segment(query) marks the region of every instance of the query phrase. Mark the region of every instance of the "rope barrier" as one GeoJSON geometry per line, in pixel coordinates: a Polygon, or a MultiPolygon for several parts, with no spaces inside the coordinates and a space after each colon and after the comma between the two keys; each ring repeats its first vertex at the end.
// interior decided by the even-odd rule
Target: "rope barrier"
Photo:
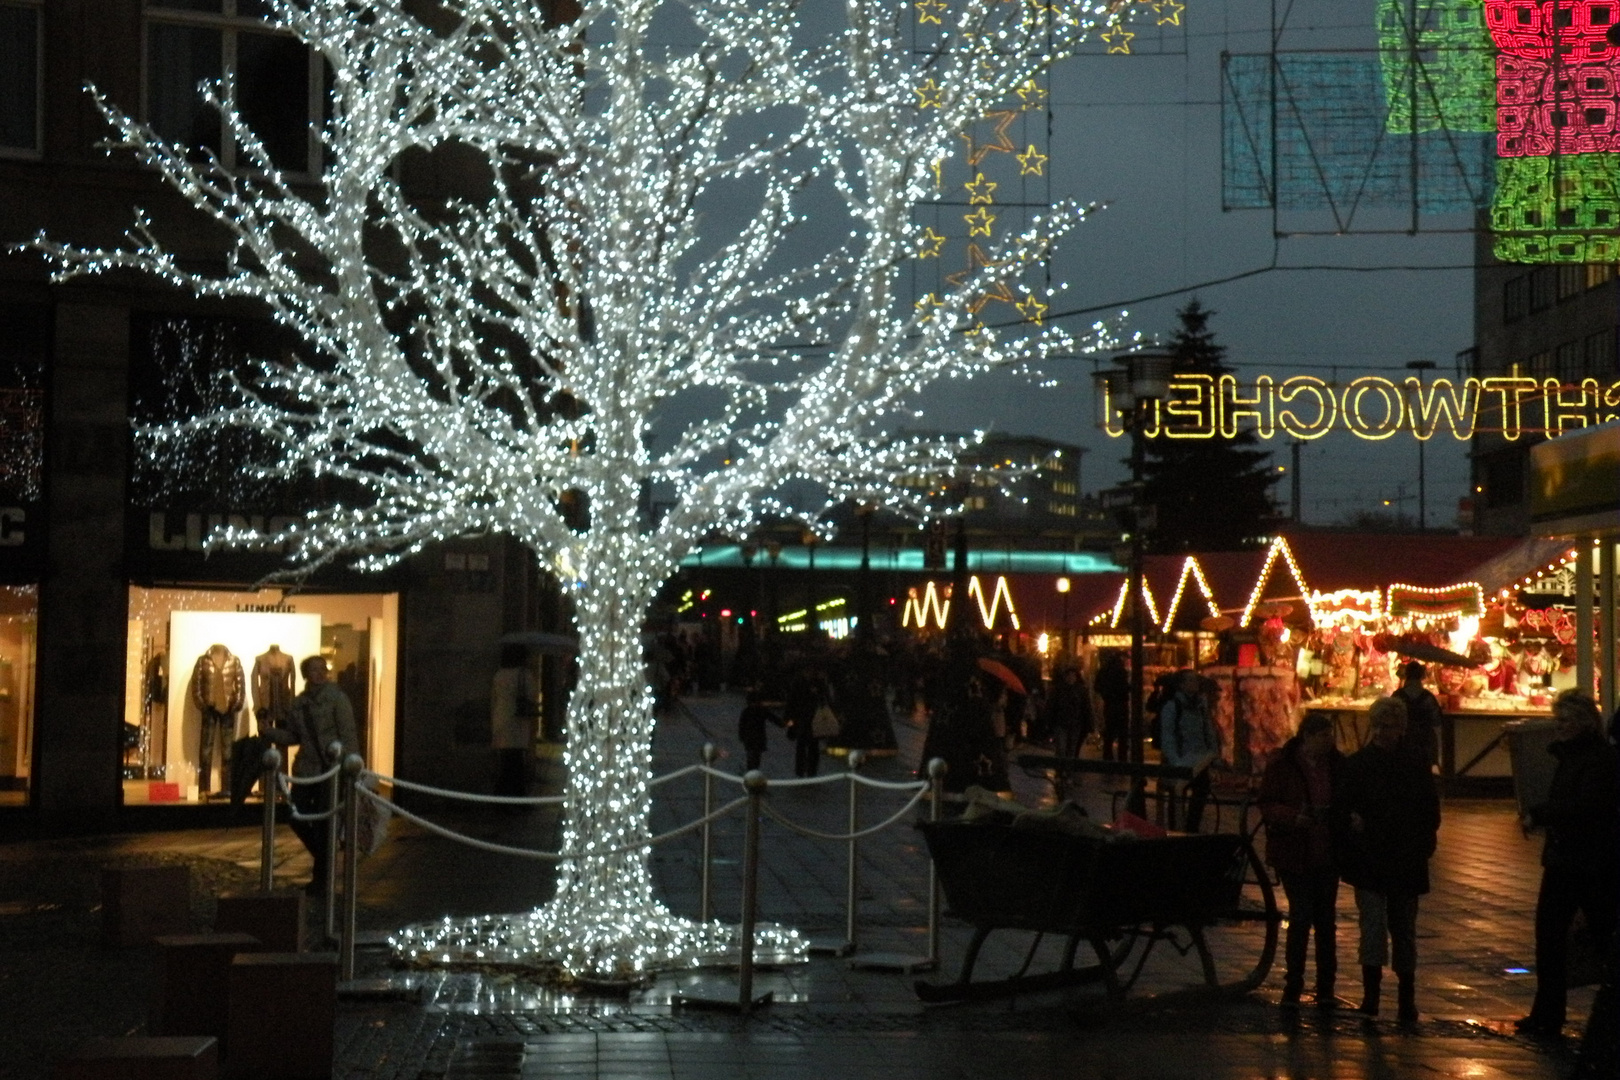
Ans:
{"type": "Polygon", "coordinates": [[[776,811],[767,803],[762,804],[762,811],[775,821],[791,831],[813,838],[834,841],[847,841],[862,838],[879,832],[896,823],[920,803],[927,790],[925,785],[898,812],[879,824],[851,833],[828,833],[795,823],[776,811]]]}
{"type": "MultiPolygon", "coordinates": [[[[299,821],[325,821],[342,811],[345,804],[341,799],[335,805],[321,812],[310,814],[302,813],[290,800],[292,779],[282,774],[277,774],[278,786],[282,795],[286,797],[286,803],[291,819],[299,821]]],[[[324,778],[328,780],[339,770],[335,769],[324,778]]]]}
{"type": "Polygon", "coordinates": [[[510,805],[560,805],[569,802],[570,796],[507,796],[489,795],[439,788],[420,783],[387,776],[367,770],[361,775],[365,778],[392,785],[400,789],[462,801],[510,805]]]}
{"type": "Polygon", "coordinates": [[[707,767],[701,764],[695,764],[683,767],[661,777],[655,777],[648,781],[647,787],[650,789],[682,777],[707,770],[707,767]]]}
{"type": "MultiPolygon", "coordinates": [[[[557,862],[584,857],[578,852],[551,852],[494,843],[465,835],[440,825],[402,808],[369,789],[357,787],[358,792],[394,813],[442,837],[487,851],[540,861],[557,862]]],[[[681,836],[725,815],[748,801],[746,797],[740,797],[711,813],[668,832],[641,842],[616,846],[591,853],[597,855],[611,855],[647,848],[681,836]]]]}
{"type": "Polygon", "coordinates": [[[288,784],[305,785],[327,782],[341,771],[341,765],[333,765],[330,769],[318,775],[309,777],[289,776],[281,774],[283,781],[288,784]]]}

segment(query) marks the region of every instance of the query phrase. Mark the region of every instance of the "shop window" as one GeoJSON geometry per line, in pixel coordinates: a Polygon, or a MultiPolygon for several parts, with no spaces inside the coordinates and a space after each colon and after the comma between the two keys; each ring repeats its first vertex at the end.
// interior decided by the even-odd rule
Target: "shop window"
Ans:
{"type": "Polygon", "coordinates": [[[146,116],[153,129],[167,140],[218,156],[225,168],[247,168],[251,163],[229,136],[221,117],[202,99],[198,84],[215,82],[227,71],[235,76],[238,109],[249,128],[259,137],[276,168],[292,173],[308,173],[319,154],[318,133],[322,118],[324,96],[320,66],[297,39],[271,31],[264,21],[265,5],[259,0],[149,0],[146,21],[146,116]]]}
{"type": "Polygon", "coordinates": [[[130,587],[123,769],[125,804],[172,802],[196,804],[231,799],[233,776],[243,798],[258,799],[250,790],[262,747],[249,740],[284,724],[291,697],[305,688],[298,664],[311,655],[325,657],[334,681],[350,701],[356,720],[358,747],[368,766],[385,775],[393,775],[398,651],[398,593],[285,593],[280,590],[130,587]]]}
{"type": "Polygon", "coordinates": [[[1512,322],[1524,318],[1529,313],[1529,276],[1520,275],[1505,281],[1503,289],[1503,322],[1512,322]]]}
{"type": "Polygon", "coordinates": [[[1585,374],[1600,377],[1620,375],[1620,352],[1616,352],[1616,328],[1610,327],[1590,335],[1585,340],[1585,374]]]}
{"type": "Polygon", "coordinates": [[[51,332],[50,310],[40,305],[0,305],[0,806],[26,803],[32,770],[37,586],[43,567],[39,505],[42,495],[44,463],[43,411],[46,352],[51,332]]]}
{"type": "Polygon", "coordinates": [[[33,586],[0,586],[0,806],[26,804],[32,771],[35,657],[37,633],[37,589],[33,586]]]}
{"type": "Polygon", "coordinates": [[[41,124],[41,20],[42,0],[6,0],[0,3],[0,155],[34,156],[39,152],[41,124]]]}
{"type": "Polygon", "coordinates": [[[1587,289],[1595,288],[1613,280],[1616,274],[1616,268],[1614,264],[1606,263],[1597,263],[1585,265],[1587,289]]]}

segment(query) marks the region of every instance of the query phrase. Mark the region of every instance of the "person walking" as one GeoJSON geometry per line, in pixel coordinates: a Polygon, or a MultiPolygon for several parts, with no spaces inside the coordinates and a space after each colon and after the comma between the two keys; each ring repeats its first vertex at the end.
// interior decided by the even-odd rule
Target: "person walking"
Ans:
{"type": "Polygon", "coordinates": [[[1129,761],[1129,726],[1128,719],[1130,688],[1130,678],[1123,659],[1118,650],[1109,650],[1104,653],[1094,680],[1094,689],[1102,704],[1103,720],[1102,751],[1104,760],[1115,760],[1115,749],[1117,745],[1117,761],[1129,761]]]}
{"type": "Polygon", "coordinates": [[[1429,891],[1428,859],[1434,854],[1441,813],[1435,784],[1421,749],[1407,741],[1407,705],[1400,696],[1375,699],[1369,710],[1370,741],[1344,762],[1340,806],[1349,827],[1341,854],[1342,878],[1354,887],[1359,927],[1359,958],[1362,969],[1363,995],[1359,1010],[1369,1016],[1378,1016],[1383,967],[1390,962],[1398,981],[1398,1021],[1405,1026],[1418,1020],[1415,991],[1416,927],[1419,897],[1429,891]]]}
{"type": "Polygon", "coordinates": [[[746,755],[745,772],[760,769],[762,756],[767,748],[767,724],[781,725],[782,721],[764,702],[764,694],[756,689],[748,693],[745,706],[738,718],[738,736],[746,755]]]}
{"type": "Polygon", "coordinates": [[[1554,701],[1555,738],[1547,750],[1558,759],[1545,801],[1531,807],[1523,820],[1526,827],[1546,829],[1542,861],[1543,870],[1535,917],[1536,992],[1530,1013],[1515,1023],[1521,1033],[1542,1038],[1559,1038],[1565,1019],[1568,969],[1567,936],[1577,911],[1584,913],[1593,938],[1606,950],[1616,927],[1616,910],[1620,895],[1620,852],[1617,848],[1617,752],[1603,735],[1601,714],[1592,698],[1579,690],[1565,690],[1554,701]]]}
{"type": "Polygon", "coordinates": [[[1077,668],[1071,665],[1060,669],[1047,701],[1047,727],[1053,739],[1057,756],[1069,758],[1077,757],[1092,729],[1092,712],[1089,692],[1077,668]]]}
{"type": "Polygon", "coordinates": [[[495,794],[505,796],[523,796],[527,794],[529,761],[534,750],[535,726],[539,711],[538,695],[534,678],[527,666],[527,649],[521,644],[501,645],[499,667],[492,680],[491,693],[491,743],[496,757],[495,794]]]}
{"type": "Polygon", "coordinates": [[[1306,956],[1311,932],[1316,934],[1316,1004],[1323,1009],[1337,1006],[1334,990],[1337,967],[1336,932],[1336,903],[1339,879],[1335,848],[1338,831],[1335,804],[1345,757],[1335,748],[1332,719],[1314,712],[1302,719],[1297,732],[1267,764],[1256,800],[1267,831],[1267,860],[1278,873],[1289,906],[1285,947],[1286,970],[1282,1004],[1286,1007],[1298,1006],[1303,989],[1306,956]]]}
{"type": "Polygon", "coordinates": [[[814,777],[819,769],[820,744],[814,730],[814,718],[819,708],[826,704],[822,681],[816,672],[803,670],[790,683],[784,702],[784,714],[789,734],[795,743],[795,777],[814,777]]]}
{"type": "Polygon", "coordinates": [[[1161,756],[1165,764],[1195,769],[1186,789],[1187,805],[1183,828],[1188,833],[1198,832],[1210,793],[1210,765],[1220,751],[1220,742],[1203,694],[1200,676],[1189,668],[1176,674],[1173,691],[1160,707],[1159,714],[1161,756]]]}
{"type": "Polygon", "coordinates": [[[1391,695],[1401,700],[1406,707],[1407,721],[1404,742],[1421,754],[1426,769],[1431,769],[1439,760],[1438,743],[1443,717],[1443,710],[1437,697],[1423,685],[1427,669],[1421,662],[1411,661],[1403,669],[1403,684],[1391,695]]]}
{"type": "MultiPolygon", "coordinates": [[[[289,745],[297,750],[290,772],[294,779],[316,777],[342,761],[346,754],[357,751],[359,743],[351,702],[331,679],[327,661],[319,655],[305,658],[300,665],[306,688],[293,700],[289,745]],[[334,743],[339,744],[336,755],[329,753],[334,743]]],[[[313,859],[313,875],[304,892],[317,896],[324,891],[332,855],[328,849],[326,821],[294,820],[289,823],[313,859]]],[[[329,806],[327,783],[294,783],[291,792],[292,805],[302,816],[323,813],[329,806]]]]}

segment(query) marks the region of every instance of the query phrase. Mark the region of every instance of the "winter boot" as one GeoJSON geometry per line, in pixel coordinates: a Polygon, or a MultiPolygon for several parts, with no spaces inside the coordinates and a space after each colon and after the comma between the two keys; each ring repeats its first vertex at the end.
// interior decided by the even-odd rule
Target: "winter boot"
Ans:
{"type": "Polygon", "coordinates": [[[1398,981],[1398,1006],[1397,1021],[1403,1025],[1416,1024],[1419,1018],[1415,1000],[1415,972],[1397,973],[1398,981]]]}
{"type": "Polygon", "coordinates": [[[1375,1017],[1379,1014],[1382,971],[1381,966],[1362,965],[1363,997],[1358,1011],[1370,1017],[1375,1017]]]}

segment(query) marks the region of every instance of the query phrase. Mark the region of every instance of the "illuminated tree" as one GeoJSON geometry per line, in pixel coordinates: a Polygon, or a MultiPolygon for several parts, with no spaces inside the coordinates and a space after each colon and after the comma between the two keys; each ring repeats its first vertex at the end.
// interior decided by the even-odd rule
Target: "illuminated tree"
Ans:
{"type": "MultiPolygon", "coordinates": [[[[1162,553],[1234,550],[1257,547],[1277,512],[1270,492],[1277,475],[1264,464],[1270,455],[1254,448],[1258,439],[1252,430],[1244,429],[1231,438],[1185,439],[1158,438],[1147,441],[1144,498],[1155,510],[1156,524],[1145,534],[1149,551],[1162,553]]],[[[1194,299],[1178,312],[1179,324],[1168,349],[1177,359],[1176,372],[1218,377],[1231,371],[1224,363],[1225,348],[1217,343],[1208,323],[1214,313],[1194,299]]]]}
{"type": "Polygon", "coordinates": [[[814,519],[827,507],[851,499],[919,515],[929,510],[902,477],[948,471],[962,442],[889,434],[919,390],[936,381],[1029,364],[1077,344],[1055,328],[977,329],[972,315],[988,290],[1012,287],[1085,212],[1065,203],[988,253],[985,265],[922,307],[900,291],[901,271],[923,241],[912,208],[933,196],[933,168],[960,144],[959,134],[1125,6],[1088,0],[1060,5],[964,0],[948,10],[953,32],[921,71],[895,30],[911,6],[892,0],[585,0],[572,20],[548,20],[534,0],[268,0],[273,21],[305,43],[329,68],[331,118],[315,183],[285,176],[236,110],[229,81],[210,91],[237,146],[234,174],[97,98],[123,147],[214,222],[231,245],[223,270],[211,271],[168,250],[143,215],[121,249],[85,250],[39,239],[63,278],[133,268],[204,296],[259,301],[304,343],[301,352],[258,359],[225,407],[153,433],[159,450],[218,429],[247,429],[275,448],[271,472],[333,478],[363,497],[322,508],[278,535],[228,532],[217,543],[284,544],[302,569],[341,559],[376,568],[449,536],[501,531],[526,544],[570,593],[579,637],[579,679],[568,705],[567,808],[556,898],[522,919],[462,922],[417,940],[424,952],[552,959],[577,974],[621,979],[727,947],[730,931],[673,917],[654,897],[647,851],[653,713],[639,634],[653,596],[686,554],[714,531],[742,535],[765,512],[814,519]],[[416,200],[399,176],[422,159],[476,178],[451,199],[416,200]],[[650,491],[673,503],[659,521],[646,516],[650,491]],[[813,503],[790,505],[784,490],[818,490],[813,503]],[[810,231],[801,204],[819,207],[810,231]]]}

